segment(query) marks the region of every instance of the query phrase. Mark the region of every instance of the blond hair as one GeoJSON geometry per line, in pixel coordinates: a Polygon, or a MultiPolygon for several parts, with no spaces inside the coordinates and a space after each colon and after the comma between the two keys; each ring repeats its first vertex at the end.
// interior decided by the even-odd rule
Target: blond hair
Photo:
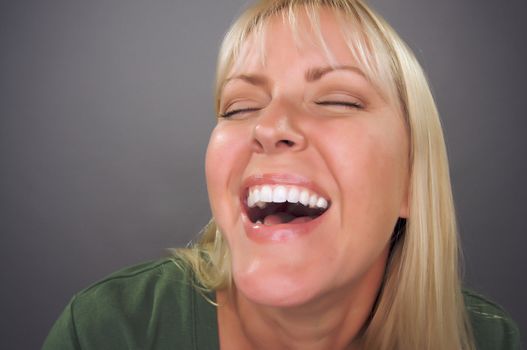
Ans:
{"type": "MultiPolygon", "coordinates": [[[[262,1],[246,10],[232,26],[226,35],[219,53],[216,88],[216,108],[218,109],[221,90],[227,75],[241,59],[243,45],[250,37],[264,40],[266,19],[279,14],[289,22],[294,33],[298,33],[297,10],[304,9],[320,44],[330,60],[331,54],[325,45],[318,22],[318,11],[322,8],[333,10],[354,58],[370,81],[375,85],[402,111],[410,136],[410,208],[408,220],[394,240],[383,284],[370,318],[365,326],[361,341],[365,349],[475,349],[474,342],[462,295],[458,263],[460,252],[445,144],[438,113],[424,73],[412,52],[386,21],[360,0],[276,0],[262,1]]],[[[202,232],[199,241],[187,248],[177,250],[177,254],[192,267],[201,285],[210,290],[228,288],[232,283],[229,248],[212,219],[202,232]]]]}

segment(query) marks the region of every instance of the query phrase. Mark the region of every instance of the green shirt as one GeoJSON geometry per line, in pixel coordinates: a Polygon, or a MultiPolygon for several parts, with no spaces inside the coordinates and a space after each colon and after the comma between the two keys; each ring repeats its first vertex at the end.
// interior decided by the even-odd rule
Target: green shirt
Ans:
{"type": "MultiPolygon", "coordinates": [[[[209,300],[214,300],[214,294],[201,293],[195,288],[192,273],[180,263],[176,264],[174,259],[166,259],[134,266],[117,272],[75,295],[51,330],[43,346],[43,350],[79,349],[110,350],[129,349],[158,349],[209,350],[219,349],[216,308],[209,300]]],[[[471,318],[478,349],[482,350],[519,349],[519,332],[514,323],[500,307],[471,292],[464,292],[466,304],[471,318]]]]}

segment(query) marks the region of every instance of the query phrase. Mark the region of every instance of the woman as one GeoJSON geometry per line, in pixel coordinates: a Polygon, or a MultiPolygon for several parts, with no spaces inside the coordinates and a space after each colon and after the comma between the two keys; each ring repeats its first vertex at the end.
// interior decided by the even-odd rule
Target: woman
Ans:
{"type": "Polygon", "coordinates": [[[409,49],[385,21],[359,0],[264,1],[251,7],[235,22],[225,38],[219,55],[216,91],[217,126],[212,133],[206,157],[206,176],[213,218],[204,231],[200,241],[190,248],[177,250],[174,258],[141,265],[116,273],[75,296],[49,335],[43,348],[144,349],[466,349],[519,349],[518,329],[500,308],[472,292],[462,291],[458,271],[458,242],[446,154],[439,118],[423,72],[409,49]]]}

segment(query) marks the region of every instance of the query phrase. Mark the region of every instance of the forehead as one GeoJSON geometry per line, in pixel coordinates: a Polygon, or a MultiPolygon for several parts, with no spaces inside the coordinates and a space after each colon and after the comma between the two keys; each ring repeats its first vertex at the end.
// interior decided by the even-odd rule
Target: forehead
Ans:
{"type": "Polygon", "coordinates": [[[293,66],[303,64],[322,64],[332,66],[352,65],[361,68],[360,62],[355,59],[343,30],[342,18],[335,14],[333,10],[324,8],[313,11],[309,11],[299,6],[294,12],[283,11],[264,20],[261,26],[252,31],[240,48],[239,54],[235,59],[227,77],[243,72],[257,70],[275,64],[293,66]]]}

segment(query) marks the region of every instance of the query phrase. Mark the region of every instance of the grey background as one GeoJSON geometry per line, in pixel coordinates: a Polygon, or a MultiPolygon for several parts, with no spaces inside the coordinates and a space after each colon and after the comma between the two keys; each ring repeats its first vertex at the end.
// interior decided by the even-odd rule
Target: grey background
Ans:
{"type": "MultiPolygon", "coordinates": [[[[214,124],[212,90],[216,53],[223,34],[240,9],[243,0],[204,1],[152,0],[77,1],[65,0],[0,1],[0,230],[1,234],[0,349],[38,349],[52,324],[73,293],[121,267],[165,255],[165,248],[182,245],[191,240],[210,217],[204,183],[203,160],[209,133],[214,124]]],[[[523,334],[527,331],[526,242],[527,190],[526,139],[527,126],[526,65],[527,3],[523,0],[486,1],[478,0],[371,0],[416,51],[430,78],[444,123],[450,156],[453,184],[465,254],[467,284],[503,305],[519,324],[523,334]]]]}

